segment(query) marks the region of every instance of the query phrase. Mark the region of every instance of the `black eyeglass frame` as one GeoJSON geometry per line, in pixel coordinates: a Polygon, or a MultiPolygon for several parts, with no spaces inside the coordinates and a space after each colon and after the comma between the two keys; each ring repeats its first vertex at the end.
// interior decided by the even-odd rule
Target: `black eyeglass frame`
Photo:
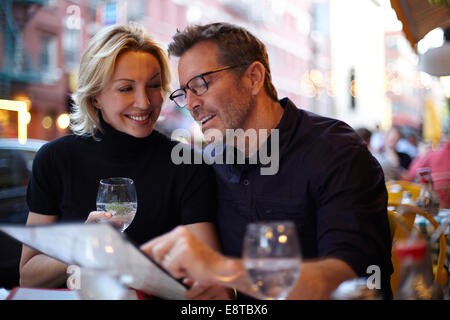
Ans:
{"type": "Polygon", "coordinates": [[[209,88],[208,83],[204,77],[205,76],[222,71],[228,70],[234,68],[242,66],[246,64],[238,64],[240,65],[235,65],[222,67],[208,72],[202,73],[198,75],[195,76],[188,81],[185,86],[174,91],[170,94],[169,99],[175,102],[175,103],[178,107],[183,108],[187,105],[181,106],[177,103],[175,99],[179,96],[177,93],[181,94],[181,92],[186,97],[188,88],[193,94],[197,96],[201,96],[207,92],[209,88]],[[206,90],[200,94],[197,93],[196,90],[189,87],[189,83],[198,78],[201,78],[206,86],[206,90]]]}

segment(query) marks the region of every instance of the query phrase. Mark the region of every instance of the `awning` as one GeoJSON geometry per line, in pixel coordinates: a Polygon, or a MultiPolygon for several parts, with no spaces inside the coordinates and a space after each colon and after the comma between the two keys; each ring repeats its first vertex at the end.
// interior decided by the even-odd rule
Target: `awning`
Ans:
{"type": "Polygon", "coordinates": [[[450,11],[441,5],[434,4],[430,4],[428,0],[390,0],[392,8],[396,11],[397,17],[403,24],[403,31],[407,39],[415,51],[416,49],[417,42],[421,40],[429,31],[440,27],[444,29],[450,26],[450,11]]]}

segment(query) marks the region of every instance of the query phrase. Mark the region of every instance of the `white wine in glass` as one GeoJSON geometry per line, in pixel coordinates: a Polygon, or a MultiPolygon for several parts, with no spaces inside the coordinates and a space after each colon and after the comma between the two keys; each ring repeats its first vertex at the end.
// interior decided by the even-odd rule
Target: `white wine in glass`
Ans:
{"type": "Polygon", "coordinates": [[[289,221],[275,221],[273,222],[266,222],[252,223],[248,224],[244,240],[243,257],[244,266],[251,281],[260,294],[267,299],[272,299],[280,300],[285,299],[297,280],[300,273],[301,263],[301,254],[295,224],[289,221]]]}
{"type": "Polygon", "coordinates": [[[122,232],[131,224],[135,216],[137,209],[137,196],[134,181],[129,178],[108,178],[100,180],[96,204],[97,211],[108,211],[112,213],[111,223],[122,232]]]}

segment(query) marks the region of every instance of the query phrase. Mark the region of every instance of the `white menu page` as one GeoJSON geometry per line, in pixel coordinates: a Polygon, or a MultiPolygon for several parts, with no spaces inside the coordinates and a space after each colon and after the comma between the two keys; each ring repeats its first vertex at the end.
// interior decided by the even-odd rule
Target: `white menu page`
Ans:
{"type": "Polygon", "coordinates": [[[15,239],[43,253],[67,264],[74,264],[81,267],[91,268],[94,262],[96,268],[114,268],[117,263],[110,260],[120,257],[127,263],[120,265],[120,273],[130,275],[131,279],[129,285],[132,289],[137,289],[164,299],[184,300],[186,287],[170,275],[141,251],[122,234],[107,223],[92,224],[78,223],[56,223],[58,224],[24,226],[22,225],[0,224],[0,230],[15,239]],[[98,239],[108,239],[108,252],[114,252],[114,258],[112,255],[86,254],[93,251],[96,244],[98,245],[98,239]],[[83,246],[79,246],[80,239],[83,239],[83,246]],[[93,239],[88,242],[84,239],[93,239]]]}

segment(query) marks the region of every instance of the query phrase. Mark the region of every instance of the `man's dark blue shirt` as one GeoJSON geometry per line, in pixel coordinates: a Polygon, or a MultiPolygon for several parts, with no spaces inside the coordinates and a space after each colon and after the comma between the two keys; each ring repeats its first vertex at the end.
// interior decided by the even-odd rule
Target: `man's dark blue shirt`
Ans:
{"type": "Polygon", "coordinates": [[[218,215],[218,228],[224,254],[241,258],[243,239],[248,222],[276,220],[293,220],[296,224],[301,244],[303,258],[331,257],[338,258],[349,264],[358,276],[368,277],[367,267],[373,265],[380,266],[382,291],[387,298],[391,293],[389,281],[392,272],[390,231],[387,213],[387,193],[382,169],[365,144],[352,128],[343,122],[298,109],[288,98],[279,101],[285,111],[277,127],[279,131],[279,171],[274,175],[261,175],[261,164],[214,164],[218,185],[219,210],[218,215]]]}

